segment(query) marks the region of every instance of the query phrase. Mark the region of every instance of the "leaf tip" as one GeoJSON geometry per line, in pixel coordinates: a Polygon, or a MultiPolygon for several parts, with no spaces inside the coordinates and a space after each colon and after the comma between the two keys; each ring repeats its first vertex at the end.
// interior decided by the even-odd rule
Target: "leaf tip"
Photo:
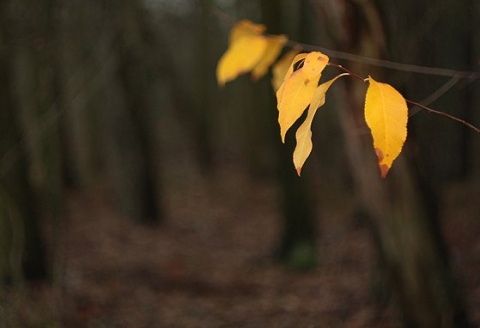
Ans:
{"type": "Polygon", "coordinates": [[[301,173],[302,167],[296,167],[296,171],[298,176],[301,177],[301,173]]]}
{"type": "Polygon", "coordinates": [[[380,169],[381,177],[384,178],[385,178],[390,168],[387,164],[383,163],[384,159],[384,155],[381,149],[380,148],[376,148],[374,149],[378,159],[378,164],[380,169]]]}
{"type": "Polygon", "coordinates": [[[381,176],[382,178],[386,178],[386,176],[389,170],[389,167],[385,164],[379,164],[380,172],[381,172],[381,176]]]}

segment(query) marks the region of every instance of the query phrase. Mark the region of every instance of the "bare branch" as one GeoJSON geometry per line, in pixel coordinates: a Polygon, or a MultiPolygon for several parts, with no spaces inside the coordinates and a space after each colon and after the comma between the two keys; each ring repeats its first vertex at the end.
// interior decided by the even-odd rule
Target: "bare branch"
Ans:
{"type": "MultiPolygon", "coordinates": [[[[333,58],[341,59],[394,70],[427,75],[452,77],[452,78],[435,92],[421,102],[428,104],[433,102],[449,90],[461,79],[467,79],[472,81],[480,78],[480,72],[476,71],[461,71],[449,69],[416,65],[407,64],[373,58],[335,50],[309,44],[301,43],[296,41],[288,40],[286,45],[292,47],[299,47],[307,51],[320,51],[333,58]]],[[[480,129],[468,122],[452,115],[430,108],[423,104],[406,99],[406,102],[430,113],[445,117],[462,124],[480,134],[480,129]]],[[[211,4],[213,12],[221,19],[231,25],[235,24],[236,19],[215,5],[211,4]]],[[[366,79],[339,64],[329,63],[329,65],[348,73],[353,77],[366,83],[366,79]]],[[[415,108],[412,115],[416,114],[415,108]]]]}
{"type": "Polygon", "coordinates": [[[480,134],[480,129],[475,126],[472,124],[464,120],[444,112],[438,111],[428,107],[416,102],[406,99],[406,102],[410,104],[418,107],[430,113],[439,115],[447,118],[460,123],[466,126],[474,131],[478,134],[480,134]]]}

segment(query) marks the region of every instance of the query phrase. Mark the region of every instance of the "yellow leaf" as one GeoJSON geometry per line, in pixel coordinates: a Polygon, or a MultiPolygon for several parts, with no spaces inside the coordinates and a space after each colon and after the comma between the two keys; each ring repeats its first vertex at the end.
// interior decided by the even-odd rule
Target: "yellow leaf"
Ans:
{"type": "Polygon", "coordinates": [[[296,145],[293,156],[293,162],[299,176],[301,175],[301,170],[306,160],[310,154],[313,148],[311,128],[314,116],[318,108],[324,105],[326,98],[326,93],[330,87],[336,80],[342,76],[348,75],[348,73],[343,73],[317,87],[309,107],[306,119],[298,129],[296,133],[296,145]]]}
{"type": "Polygon", "coordinates": [[[289,69],[282,84],[276,93],[277,99],[277,107],[279,111],[279,118],[280,130],[282,142],[284,142],[286,133],[288,130],[302,114],[310,103],[320,80],[321,74],[326,65],[319,65],[314,61],[323,62],[323,60],[318,60],[318,56],[325,56],[318,52],[313,52],[308,54],[301,54],[296,56],[289,69]],[[294,71],[295,64],[301,59],[307,60],[308,57],[310,59],[305,69],[305,64],[299,69],[294,71]]]}
{"type": "Polygon", "coordinates": [[[386,176],[394,161],[400,153],[407,136],[408,109],[404,97],[390,85],[376,81],[371,77],[369,77],[369,86],[366,93],[365,110],[365,116],[366,122],[370,129],[373,137],[373,145],[378,158],[378,164],[383,178],[386,176]]]}
{"type": "Polygon", "coordinates": [[[248,20],[241,20],[233,27],[230,33],[229,40],[229,44],[233,43],[237,40],[247,35],[262,35],[266,30],[266,26],[261,24],[256,24],[248,20]]]}
{"type": "Polygon", "coordinates": [[[252,72],[252,77],[256,80],[264,76],[268,69],[277,58],[279,54],[287,40],[287,38],[283,35],[278,36],[274,36],[267,38],[267,48],[262,57],[260,61],[257,63],[252,72]]]}
{"type": "MultiPolygon", "coordinates": [[[[283,83],[284,89],[280,88],[279,91],[283,91],[282,100],[278,105],[280,130],[282,142],[284,142],[286,133],[288,130],[303,113],[311,101],[318,83],[318,79],[305,82],[301,74],[301,70],[297,70],[283,83]]],[[[277,99],[278,97],[278,91],[277,93],[277,99]]]]}
{"type": "Polygon", "coordinates": [[[257,25],[247,21],[240,21],[232,30],[230,36],[230,42],[229,47],[222,57],[221,57],[217,66],[217,81],[222,87],[225,83],[234,79],[241,74],[251,71],[261,59],[264,54],[267,47],[267,38],[262,35],[264,29],[264,25],[257,25]]]}
{"type": "Polygon", "coordinates": [[[302,53],[297,55],[296,55],[291,62],[285,74],[284,74],[282,82],[279,87],[276,93],[277,99],[278,104],[282,101],[283,97],[283,93],[285,85],[285,81],[291,76],[294,71],[294,66],[301,61],[302,63],[307,55],[306,53],[302,53]]]}
{"type": "Polygon", "coordinates": [[[321,74],[324,69],[328,63],[329,57],[319,52],[311,52],[306,56],[302,70],[302,74],[305,80],[310,80],[321,74]]]}
{"type": "Polygon", "coordinates": [[[272,71],[272,85],[275,92],[279,88],[282,83],[293,60],[300,50],[295,48],[288,52],[273,66],[272,71]]]}

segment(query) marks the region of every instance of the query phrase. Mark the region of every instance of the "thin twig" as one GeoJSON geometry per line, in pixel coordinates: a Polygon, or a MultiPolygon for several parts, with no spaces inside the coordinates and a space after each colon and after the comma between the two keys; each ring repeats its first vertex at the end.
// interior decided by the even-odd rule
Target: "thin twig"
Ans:
{"type": "MultiPolygon", "coordinates": [[[[450,114],[433,109],[426,106],[420,103],[406,99],[405,100],[406,102],[417,107],[422,109],[432,114],[439,115],[445,117],[462,124],[476,132],[478,134],[480,134],[480,129],[472,124],[464,120],[450,114]]],[[[434,100],[440,96],[453,86],[458,80],[457,76],[449,81],[436,92],[430,96],[426,99],[428,102],[428,98],[430,98],[434,100]]],[[[340,65],[333,63],[329,63],[329,65],[337,68],[343,71],[349,73],[353,77],[367,84],[367,79],[362,77],[359,75],[340,65]]]]}
{"type": "Polygon", "coordinates": [[[474,131],[478,134],[480,134],[480,129],[475,126],[472,124],[464,120],[444,112],[438,111],[428,107],[416,102],[406,99],[405,99],[407,103],[418,107],[430,113],[439,115],[460,123],[466,126],[474,131]]]}
{"type": "Polygon", "coordinates": [[[221,19],[228,23],[228,24],[232,26],[236,24],[239,21],[236,19],[231,15],[230,15],[220,8],[219,6],[212,3],[210,3],[212,12],[216,15],[221,19]]]}
{"type": "MultiPolygon", "coordinates": [[[[467,79],[471,81],[480,78],[480,72],[468,71],[460,71],[449,69],[416,65],[406,64],[385,60],[378,59],[330,49],[323,47],[302,43],[296,41],[288,40],[285,46],[294,47],[300,47],[304,50],[309,51],[320,51],[333,58],[341,59],[400,71],[436,76],[444,76],[452,78],[439,89],[424,100],[423,102],[433,102],[450,89],[461,79],[467,79]]],[[[460,123],[480,134],[480,129],[468,122],[452,115],[430,108],[423,104],[406,99],[406,102],[430,113],[439,115],[460,123]]],[[[212,10],[222,19],[226,21],[231,25],[235,24],[236,20],[230,15],[212,3],[212,10]]],[[[353,77],[367,84],[368,80],[353,72],[341,65],[333,63],[328,64],[348,73],[353,77]]]]}
{"type": "Polygon", "coordinates": [[[350,74],[353,77],[363,82],[366,82],[366,79],[357,74],[353,72],[341,65],[330,62],[329,61],[328,65],[331,66],[335,67],[345,72],[350,74]]]}
{"type": "Polygon", "coordinates": [[[308,51],[320,51],[333,58],[355,62],[372,66],[381,67],[394,70],[427,75],[438,76],[455,77],[461,79],[480,79],[480,72],[470,71],[460,71],[449,69],[435,67],[407,64],[390,61],[339,51],[334,50],[327,48],[298,42],[289,40],[286,44],[288,46],[299,46],[308,51]]]}
{"type": "MultiPolygon", "coordinates": [[[[307,51],[320,51],[333,58],[345,60],[364,64],[372,66],[381,67],[394,70],[427,75],[438,76],[455,77],[459,79],[469,79],[471,80],[480,79],[480,71],[462,71],[450,69],[402,63],[359,55],[351,53],[334,50],[324,47],[299,42],[292,40],[288,40],[285,46],[294,47],[300,47],[307,51]]],[[[238,20],[226,12],[216,5],[212,3],[211,6],[212,10],[220,19],[233,26],[238,20]]]]}
{"type": "MultiPolygon", "coordinates": [[[[459,79],[458,77],[452,77],[452,78],[447,81],[447,82],[434,92],[427,97],[421,101],[419,103],[425,106],[427,106],[435,101],[447,92],[452,88],[458,83],[459,79]]],[[[410,110],[410,117],[416,115],[421,109],[422,108],[416,107],[412,107],[410,110]]]]}

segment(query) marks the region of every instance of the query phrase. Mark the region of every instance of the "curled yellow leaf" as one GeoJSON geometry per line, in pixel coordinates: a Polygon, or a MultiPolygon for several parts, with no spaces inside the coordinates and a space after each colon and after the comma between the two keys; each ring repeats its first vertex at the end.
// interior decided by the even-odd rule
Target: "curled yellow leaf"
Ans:
{"type": "MultiPolygon", "coordinates": [[[[292,49],[284,55],[282,57],[272,68],[272,84],[274,91],[278,90],[284,79],[295,57],[301,50],[295,48],[292,49]]],[[[292,68],[293,71],[293,65],[292,68]]]]}
{"type": "Polygon", "coordinates": [[[328,62],[328,56],[326,64],[319,65],[313,61],[321,62],[317,58],[322,54],[318,52],[314,52],[307,54],[298,54],[290,66],[283,82],[276,94],[277,98],[277,107],[279,111],[279,119],[280,131],[282,142],[284,142],[286,133],[289,129],[302,114],[310,103],[317,87],[323,70],[328,62]],[[302,67],[294,72],[294,67],[297,62],[301,60],[307,60],[307,58],[313,59],[308,62],[306,69],[304,62],[302,67]]]}
{"type": "Polygon", "coordinates": [[[266,49],[259,62],[255,66],[252,72],[252,77],[256,80],[260,78],[265,75],[268,69],[277,58],[279,55],[284,45],[288,39],[283,35],[278,36],[272,36],[267,38],[267,45],[266,49]]]}
{"type": "Polygon", "coordinates": [[[371,77],[369,77],[369,86],[366,93],[365,110],[365,120],[371,131],[373,138],[373,145],[377,156],[382,178],[385,178],[394,161],[400,153],[407,136],[408,109],[404,97],[390,85],[376,81],[371,77]]]}
{"type": "Polygon", "coordinates": [[[283,80],[278,89],[276,93],[277,100],[278,104],[277,108],[280,108],[279,104],[282,103],[285,86],[285,81],[286,81],[290,78],[294,71],[294,66],[298,63],[303,62],[303,61],[307,55],[306,53],[302,53],[297,55],[296,55],[291,62],[284,76],[283,75],[283,80]]]}
{"type": "Polygon", "coordinates": [[[307,116],[305,120],[298,129],[296,133],[296,145],[293,156],[293,162],[298,175],[301,176],[301,169],[309,156],[313,148],[311,127],[317,110],[319,108],[325,104],[326,97],[326,93],[332,84],[339,78],[349,74],[347,73],[343,73],[326,82],[323,83],[317,87],[309,107],[307,116]]]}
{"type": "MultiPolygon", "coordinates": [[[[311,80],[307,82],[304,80],[300,70],[297,70],[283,83],[284,87],[283,89],[282,100],[278,105],[280,130],[282,142],[284,142],[286,134],[288,130],[302,114],[310,103],[315,92],[318,83],[318,79],[311,80]]],[[[282,87],[278,90],[281,91],[282,87]]]]}
{"type": "Polygon", "coordinates": [[[302,74],[305,80],[310,80],[320,75],[328,63],[329,61],[329,57],[319,52],[310,52],[306,57],[302,69],[302,74]]]}
{"type": "Polygon", "coordinates": [[[225,83],[234,79],[241,74],[251,71],[261,59],[264,54],[267,47],[267,38],[262,34],[264,30],[264,26],[254,24],[248,21],[240,21],[232,30],[230,36],[230,42],[229,47],[222,57],[221,57],[217,66],[217,81],[222,87],[225,83]]]}

